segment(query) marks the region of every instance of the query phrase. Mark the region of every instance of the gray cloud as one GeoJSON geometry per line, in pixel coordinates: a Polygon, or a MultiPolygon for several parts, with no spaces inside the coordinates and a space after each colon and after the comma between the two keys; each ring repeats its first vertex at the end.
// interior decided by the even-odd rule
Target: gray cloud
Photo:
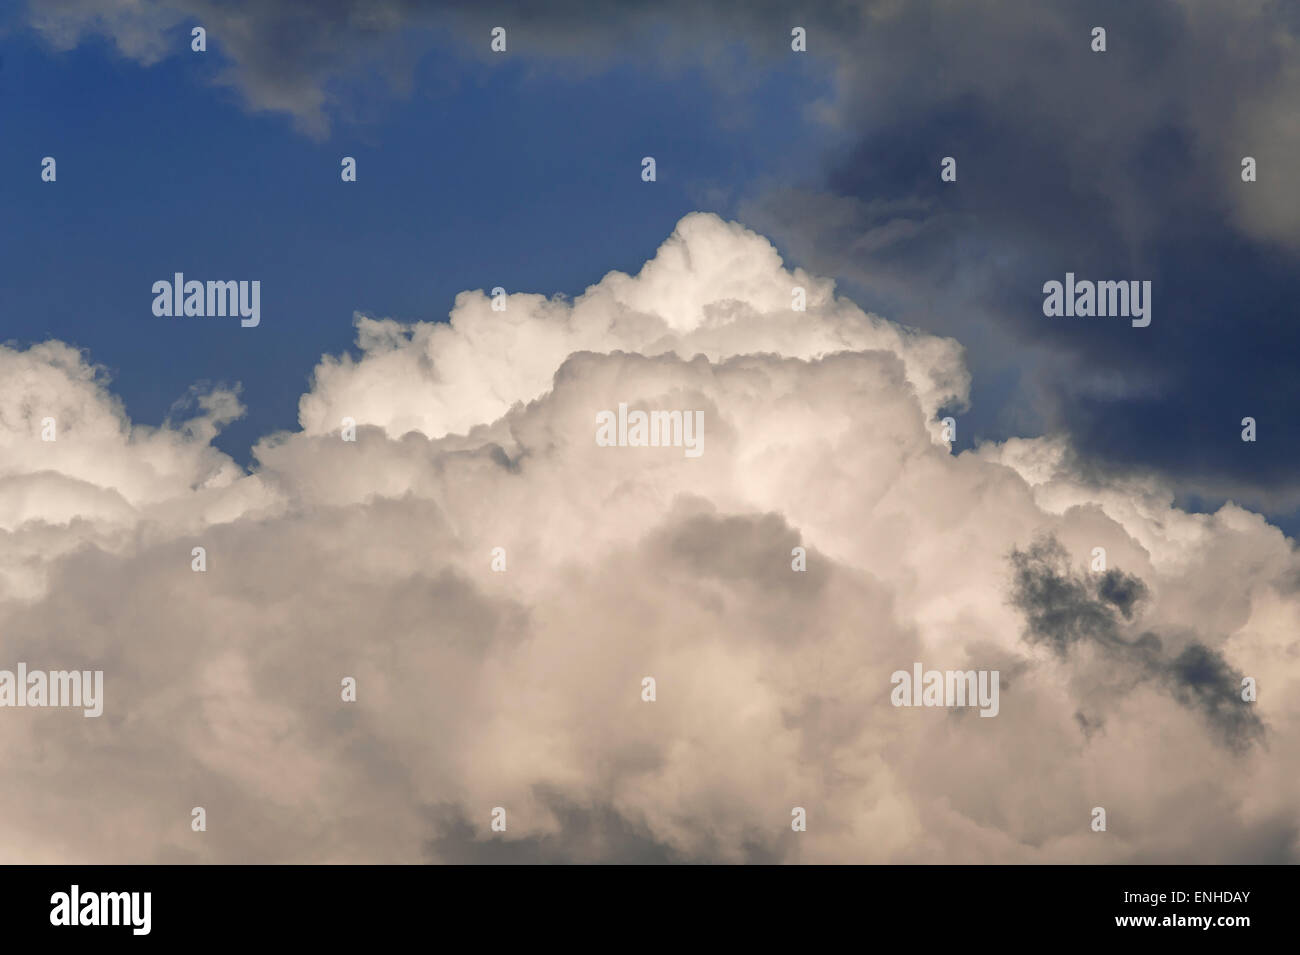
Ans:
{"type": "MultiPolygon", "coordinates": [[[[1173,657],[1164,652],[1161,638],[1149,630],[1130,636],[1127,632],[1137,605],[1150,595],[1142,580],[1113,568],[1092,578],[1071,570],[1065,549],[1051,537],[1034,542],[1026,551],[1014,550],[1010,557],[1014,572],[1011,600],[1027,617],[1026,639],[1048,645],[1059,657],[1067,657],[1081,642],[1099,646],[1138,675],[1127,682],[1150,678],[1164,687],[1183,705],[1199,713],[1231,747],[1241,749],[1265,738],[1265,728],[1253,705],[1241,700],[1243,674],[1228,664],[1221,653],[1194,639],[1173,657]]],[[[1086,736],[1096,728],[1092,720],[1075,714],[1086,736]]]]}

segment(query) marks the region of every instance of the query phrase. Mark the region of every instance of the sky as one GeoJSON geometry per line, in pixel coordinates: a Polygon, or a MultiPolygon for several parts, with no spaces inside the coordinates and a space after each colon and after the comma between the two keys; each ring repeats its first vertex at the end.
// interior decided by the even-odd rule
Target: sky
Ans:
{"type": "MultiPolygon", "coordinates": [[[[541,78],[524,58],[497,62],[429,55],[415,65],[409,96],[386,96],[323,139],[304,135],[281,115],[249,113],[232,91],[211,86],[218,69],[195,52],[142,68],[99,37],[59,54],[36,31],[10,28],[4,55],[7,143],[2,159],[6,181],[26,181],[32,142],[58,162],[59,193],[22,187],[5,201],[24,229],[5,231],[3,283],[10,314],[32,317],[5,324],[3,338],[32,343],[51,336],[87,349],[111,372],[132,419],[159,425],[197,379],[241,385],[248,414],[222,434],[217,445],[246,464],[257,437],[297,425],[297,401],[318,358],[352,346],[354,312],[411,321],[445,321],[457,292],[471,287],[575,296],[612,268],[631,269],[649,256],[681,216],[710,201],[732,202],[739,187],[765,174],[799,182],[815,168],[815,154],[788,150],[789,137],[809,134],[802,104],[825,89],[825,77],[793,60],[756,83],[746,116],[694,94],[704,81],[694,68],[668,78],[614,65],[593,83],[554,68],[541,78]],[[160,324],[150,310],[152,282],[188,268],[194,278],[261,274],[268,320],[252,342],[224,324],[160,324]],[[642,188],[640,159],[654,153],[661,169],[654,189],[642,188]],[[339,177],[342,156],[358,159],[359,179],[346,188],[339,177]]],[[[184,25],[166,33],[182,50],[189,50],[184,25]]],[[[214,37],[210,60],[223,56],[214,37]]]]}
{"type": "Polygon", "coordinates": [[[1294,304],[1300,291],[1300,197],[1290,173],[1300,142],[1300,14],[1268,0],[1063,3],[858,0],[828,3],[501,4],[167,0],[31,0],[0,13],[0,493],[0,624],[16,663],[104,670],[104,715],[0,708],[4,758],[33,770],[0,799],[6,861],[171,862],[1294,862],[1300,850],[1296,792],[1300,501],[1294,304]],[[914,665],[1002,674],[997,716],[897,705],[890,683],[914,665]],[[260,281],[261,322],[154,314],[154,282],[187,279],[260,281]],[[1044,314],[1045,282],[1149,281],[1151,323],[1044,314]],[[702,451],[604,445],[595,423],[621,406],[703,416],[702,451]],[[82,795],[118,767],[91,805],[82,795]]]}

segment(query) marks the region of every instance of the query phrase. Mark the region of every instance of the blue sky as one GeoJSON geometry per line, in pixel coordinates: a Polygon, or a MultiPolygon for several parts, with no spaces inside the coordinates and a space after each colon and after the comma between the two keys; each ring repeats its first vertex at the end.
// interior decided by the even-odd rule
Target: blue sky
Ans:
{"type": "Polygon", "coordinates": [[[2,73],[7,104],[1,157],[8,220],[0,256],[8,319],[1,336],[24,344],[53,336],[84,348],[109,371],[133,421],[158,424],[194,381],[240,382],[248,414],[218,437],[216,444],[247,464],[250,446],[261,434],[297,426],[297,402],[320,355],[350,348],[353,311],[407,321],[445,321],[457,291],[476,288],[576,295],[610,269],[637,270],[685,214],[708,202],[729,206],[747,184],[762,177],[805,178],[815,169],[817,153],[789,147],[814,137],[803,108],[826,84],[796,59],[766,75],[754,94],[762,108],[739,115],[716,97],[698,95],[707,81],[693,70],[666,76],[633,67],[609,69],[594,82],[551,70],[540,76],[524,59],[454,63],[435,53],[422,58],[411,95],[383,99],[367,121],[338,123],[320,142],[299,132],[282,115],[249,113],[230,89],[211,85],[212,70],[194,53],[145,67],[123,58],[100,39],[59,54],[29,32],[8,36],[2,73]],[[191,278],[260,278],[263,321],[255,331],[224,320],[172,321],[152,316],[150,285],[179,271],[191,278]],[[48,154],[58,161],[56,184],[39,181],[39,160],[48,154]],[[657,182],[642,183],[640,159],[649,154],[658,160],[657,182]],[[340,158],[358,159],[358,182],[340,181],[340,158]]]}

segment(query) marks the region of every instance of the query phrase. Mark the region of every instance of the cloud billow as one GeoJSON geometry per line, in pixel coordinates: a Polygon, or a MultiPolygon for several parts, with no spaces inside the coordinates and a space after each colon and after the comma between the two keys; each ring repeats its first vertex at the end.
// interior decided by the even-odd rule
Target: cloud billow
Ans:
{"type": "Polygon", "coordinates": [[[958,342],[904,329],[845,300],[829,281],[786,265],[763,237],[710,214],[688,215],[637,275],[610,272],[572,302],[516,292],[498,313],[480,291],[462,292],[446,325],[358,319],[359,358],[325,356],[300,404],[300,430],[265,436],[249,474],[211,447],[212,435],[240,409],[232,389],[199,391],[194,418],[153,430],[132,424],[89,357],[57,343],[3,350],[0,482],[20,490],[0,515],[0,629],[13,662],[104,669],[104,716],[96,721],[35,709],[3,711],[0,733],[15,774],[0,796],[6,862],[715,861],[1058,862],[1295,860],[1295,682],[1296,558],[1290,541],[1258,515],[1231,504],[1210,515],[1181,512],[1162,483],[1085,476],[1063,435],[1011,440],[954,455],[942,434],[941,409],[965,400],[970,381],[958,342]],[[996,719],[890,706],[890,675],[917,662],[942,669],[999,669],[1006,678],[996,719]],[[704,453],[691,459],[674,447],[599,446],[596,414],[617,406],[703,412],[704,453]],[[1226,697],[1239,674],[1260,676],[1260,696],[1245,716],[1226,697]],[[1092,548],[1105,547],[1114,572],[1082,577],[1092,548]],[[1088,829],[1091,807],[1107,805],[1116,824],[1104,835],[1088,829]],[[39,438],[46,411],[62,423],[55,443],[39,438]],[[207,832],[190,831],[190,807],[207,808],[207,832]],[[1206,794],[1197,808],[1170,812],[1187,791],[1206,794]],[[791,808],[807,810],[808,831],[791,831],[791,808]],[[791,309],[793,285],[807,289],[807,312],[791,309]],[[356,679],[356,702],[340,699],[342,678],[356,679]],[[507,831],[490,829],[493,808],[507,810],[507,831]],[[206,548],[206,572],[191,569],[194,547],[206,548]],[[643,678],[655,678],[656,700],[642,700],[643,678]]]}

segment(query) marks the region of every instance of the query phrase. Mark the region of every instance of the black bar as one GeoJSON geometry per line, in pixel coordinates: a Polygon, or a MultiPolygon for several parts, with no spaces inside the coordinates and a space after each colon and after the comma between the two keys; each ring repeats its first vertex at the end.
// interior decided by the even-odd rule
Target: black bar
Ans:
{"type": "Polygon", "coordinates": [[[230,941],[373,942],[415,937],[431,945],[485,943],[519,936],[535,943],[566,941],[616,948],[642,940],[677,946],[684,938],[769,942],[788,935],[793,944],[816,938],[867,940],[887,930],[926,945],[959,936],[991,947],[1009,941],[1100,939],[1181,945],[1196,938],[1224,945],[1294,932],[1295,869],[1282,866],[1096,866],[772,867],[699,867],[640,871],[630,865],[600,872],[573,865],[541,874],[525,867],[12,866],[3,870],[5,939],[145,944],[230,941]],[[109,901],[121,911],[120,925],[52,925],[60,892],[70,897],[75,884],[86,916],[97,917],[100,893],[149,892],[149,933],[134,934],[143,923],[142,911],[127,909],[120,895],[109,901]]]}

